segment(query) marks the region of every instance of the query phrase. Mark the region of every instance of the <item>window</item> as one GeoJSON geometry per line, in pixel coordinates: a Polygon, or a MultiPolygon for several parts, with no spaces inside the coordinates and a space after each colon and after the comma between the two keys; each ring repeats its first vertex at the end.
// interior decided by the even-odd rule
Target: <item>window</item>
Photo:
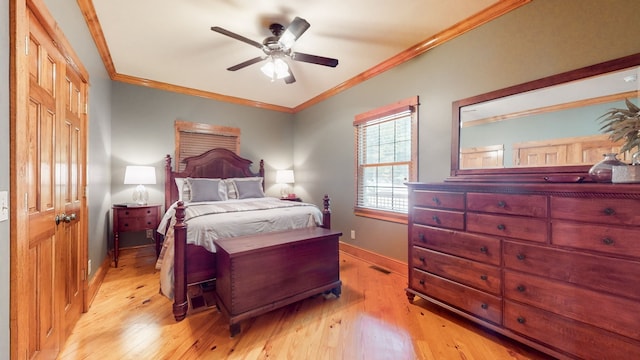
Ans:
{"type": "Polygon", "coordinates": [[[177,120],[175,122],[175,139],[176,165],[177,171],[183,171],[186,165],[183,160],[189,157],[199,155],[209,150],[216,148],[224,148],[232,151],[239,155],[240,135],[240,128],[229,127],[189,122],[177,120]]]}
{"type": "Polygon", "coordinates": [[[377,218],[391,221],[406,222],[408,209],[408,191],[405,182],[417,180],[417,147],[418,97],[416,96],[396,103],[358,115],[354,119],[356,155],[356,198],[355,211],[356,215],[377,218]]]}

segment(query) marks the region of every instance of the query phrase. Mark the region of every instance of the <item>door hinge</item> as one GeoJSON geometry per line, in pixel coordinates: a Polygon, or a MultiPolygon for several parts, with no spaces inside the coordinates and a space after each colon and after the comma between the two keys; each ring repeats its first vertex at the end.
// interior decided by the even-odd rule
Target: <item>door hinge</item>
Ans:
{"type": "Polygon", "coordinates": [[[29,35],[25,36],[25,55],[29,55],[29,36],[27,36],[29,35]]]}
{"type": "Polygon", "coordinates": [[[85,103],[84,106],[84,113],[85,115],[88,114],[88,103],[85,103]]]}

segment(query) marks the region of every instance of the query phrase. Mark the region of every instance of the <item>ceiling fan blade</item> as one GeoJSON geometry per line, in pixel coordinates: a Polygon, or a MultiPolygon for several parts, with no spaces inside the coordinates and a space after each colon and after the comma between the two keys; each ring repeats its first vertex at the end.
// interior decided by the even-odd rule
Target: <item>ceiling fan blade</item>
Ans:
{"type": "Polygon", "coordinates": [[[287,84],[291,84],[295,82],[296,82],[296,80],[294,76],[292,70],[291,72],[291,68],[289,68],[289,74],[288,76],[284,78],[285,83],[287,84]]]}
{"type": "Polygon", "coordinates": [[[310,63],[327,66],[332,67],[336,67],[338,64],[338,60],[336,59],[325,57],[296,52],[294,52],[290,55],[292,60],[310,63]]]}
{"type": "Polygon", "coordinates": [[[278,41],[285,51],[286,50],[290,49],[298,38],[311,26],[306,20],[299,17],[295,17],[285,31],[280,37],[278,41]]]}
{"type": "Polygon", "coordinates": [[[261,56],[246,61],[238,64],[228,68],[226,69],[230,71],[235,71],[251,65],[261,61],[265,59],[267,57],[265,56],[261,56]]]}
{"type": "Polygon", "coordinates": [[[258,48],[261,49],[263,48],[263,45],[260,43],[247,38],[241,35],[232,32],[227,30],[220,27],[214,26],[215,27],[211,27],[211,30],[230,37],[235,39],[241,41],[258,48]]]}

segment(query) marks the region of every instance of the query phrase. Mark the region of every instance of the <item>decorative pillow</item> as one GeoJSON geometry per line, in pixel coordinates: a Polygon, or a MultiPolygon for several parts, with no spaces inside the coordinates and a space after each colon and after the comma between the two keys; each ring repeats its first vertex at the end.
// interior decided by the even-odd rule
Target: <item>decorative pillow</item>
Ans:
{"type": "Polygon", "coordinates": [[[223,179],[222,184],[221,182],[222,188],[223,186],[228,199],[236,199],[238,198],[237,193],[237,189],[233,178],[228,178],[230,179],[223,179]]]}
{"type": "Polygon", "coordinates": [[[190,190],[190,202],[216,201],[226,200],[226,193],[222,192],[220,184],[222,179],[189,178],[187,178],[186,181],[190,190]]]}
{"type": "Polygon", "coordinates": [[[263,179],[260,177],[254,177],[250,178],[236,178],[232,180],[234,184],[238,199],[255,198],[261,198],[265,196],[263,191],[262,184],[263,179]]]}

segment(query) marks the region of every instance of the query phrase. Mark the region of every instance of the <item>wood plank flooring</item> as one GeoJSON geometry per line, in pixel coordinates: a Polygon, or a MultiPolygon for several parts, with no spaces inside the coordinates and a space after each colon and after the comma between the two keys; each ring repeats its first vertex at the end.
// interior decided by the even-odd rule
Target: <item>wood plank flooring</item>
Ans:
{"type": "Polygon", "coordinates": [[[340,273],[343,284],[341,298],[319,295],[268,313],[242,323],[242,332],[233,338],[229,336],[227,319],[213,307],[189,315],[182,322],[175,322],[172,313],[172,302],[158,293],[158,272],[154,270],[155,252],[152,246],[132,249],[123,249],[118,268],[110,269],[88,313],[82,315],[59,356],[60,360],[83,359],[355,359],[436,359],[494,360],[507,359],[550,359],[544,355],[487,330],[419,299],[412,304],[408,302],[404,291],[407,281],[406,277],[395,273],[385,274],[360,259],[341,253],[340,273]]]}

